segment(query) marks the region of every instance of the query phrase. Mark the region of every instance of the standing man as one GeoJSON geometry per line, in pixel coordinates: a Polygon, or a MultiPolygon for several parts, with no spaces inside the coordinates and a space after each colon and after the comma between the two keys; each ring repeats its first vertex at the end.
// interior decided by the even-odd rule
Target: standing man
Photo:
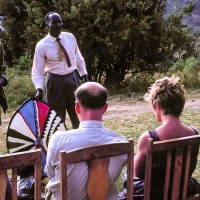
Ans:
{"type": "MultiPolygon", "coordinates": [[[[90,145],[105,144],[126,141],[124,137],[112,131],[107,129],[103,126],[102,119],[103,114],[106,112],[108,106],[107,99],[107,90],[101,85],[95,82],[88,82],[83,84],[76,90],[75,94],[76,98],[76,102],[75,109],[77,114],[80,121],[80,124],[78,129],[71,130],[67,131],[59,131],[55,133],[51,136],[48,148],[47,156],[47,160],[45,168],[45,171],[49,178],[50,179],[46,187],[47,191],[46,200],[54,199],[55,200],[60,200],[60,178],[59,155],[61,150],[67,151],[81,147],[85,147],[90,145]]],[[[87,199],[87,193],[86,189],[88,172],[87,174],[88,167],[84,161],[83,163],[73,164],[69,165],[67,173],[68,175],[68,198],[76,200],[87,199]]],[[[115,183],[125,163],[127,156],[125,155],[110,158],[108,170],[109,183],[109,187],[107,197],[108,200],[114,200],[118,199],[118,192],[115,183]]]]}
{"type": "MultiPolygon", "coordinates": [[[[6,97],[4,92],[3,87],[7,85],[8,83],[6,76],[6,72],[5,71],[6,67],[4,65],[4,60],[3,45],[1,40],[0,43],[0,104],[3,109],[4,113],[5,113],[8,107],[6,97]]],[[[2,37],[3,32],[4,34],[4,30],[0,25],[0,41],[2,37]]],[[[0,126],[1,124],[1,112],[0,114],[0,126]]]]}
{"type": "Polygon", "coordinates": [[[75,99],[74,92],[80,84],[76,71],[77,70],[84,82],[87,82],[88,80],[85,61],[78,47],[76,39],[72,33],[66,32],[60,32],[63,25],[61,16],[57,13],[53,12],[49,12],[45,17],[45,21],[49,31],[49,34],[37,43],[35,51],[34,59],[32,69],[32,79],[34,84],[36,88],[36,98],[42,100],[43,95],[44,79],[46,73],[47,73],[46,82],[45,100],[58,114],[65,122],[66,112],[67,109],[73,128],[77,128],[79,125],[79,121],[76,114],[74,109],[75,105],[75,99]]]}

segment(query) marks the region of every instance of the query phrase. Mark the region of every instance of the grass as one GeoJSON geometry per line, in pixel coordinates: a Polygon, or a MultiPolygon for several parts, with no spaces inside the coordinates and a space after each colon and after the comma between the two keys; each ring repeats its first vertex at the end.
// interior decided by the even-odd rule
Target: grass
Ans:
{"type": "MultiPolygon", "coordinates": [[[[140,114],[137,114],[133,113],[132,115],[125,118],[117,117],[119,111],[111,111],[117,116],[111,119],[102,120],[105,126],[105,127],[117,132],[121,134],[127,138],[133,138],[134,140],[134,153],[136,153],[138,140],[140,135],[145,131],[148,130],[154,129],[161,124],[157,123],[152,112],[148,112],[140,114]]],[[[195,126],[200,132],[200,112],[196,112],[191,110],[187,110],[185,109],[182,114],[181,119],[185,124],[195,126]]],[[[1,153],[5,153],[7,152],[6,147],[6,129],[4,128],[3,130],[1,126],[0,127],[0,149],[1,153]]],[[[193,175],[193,177],[200,181],[200,152],[199,154],[198,161],[196,169],[193,175]]],[[[118,178],[117,186],[119,190],[122,188],[123,180],[123,172],[122,172],[119,179],[118,178]]],[[[69,129],[70,127],[69,120],[66,121],[68,121],[67,126],[69,129]]],[[[44,184],[42,187],[44,188],[44,184]]]]}

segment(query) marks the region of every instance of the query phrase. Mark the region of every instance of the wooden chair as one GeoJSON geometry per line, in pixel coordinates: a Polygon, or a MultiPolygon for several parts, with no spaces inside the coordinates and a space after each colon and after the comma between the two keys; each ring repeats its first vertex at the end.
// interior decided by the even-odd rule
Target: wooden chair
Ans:
{"type": "Polygon", "coordinates": [[[0,177],[2,178],[0,182],[0,200],[5,200],[5,196],[7,181],[7,170],[11,169],[12,179],[12,200],[17,200],[17,169],[20,167],[28,166],[30,165],[34,165],[34,175],[35,179],[34,188],[34,199],[36,200],[40,200],[41,198],[41,162],[42,164],[41,157],[41,151],[42,150],[38,149],[37,150],[33,150],[22,152],[0,155],[0,177]]]}
{"type": "Polygon", "coordinates": [[[63,151],[60,152],[60,170],[61,180],[60,184],[61,200],[67,200],[67,165],[80,162],[88,162],[88,174],[87,193],[90,200],[105,200],[107,196],[108,188],[109,185],[108,180],[108,169],[109,157],[111,157],[126,154],[128,155],[127,162],[127,171],[128,169],[127,176],[128,174],[127,181],[127,189],[128,187],[127,196],[127,200],[132,200],[133,196],[133,139],[129,139],[129,141],[116,143],[107,144],[92,146],[85,147],[72,150],[67,152],[63,151]]]}
{"type": "MultiPolygon", "coordinates": [[[[192,196],[194,197],[187,198],[187,191],[190,167],[190,161],[194,155],[191,155],[192,149],[196,145],[197,150],[196,151],[198,155],[198,150],[200,143],[200,135],[196,136],[186,137],[156,142],[149,138],[149,145],[146,160],[145,180],[144,193],[144,200],[150,200],[151,192],[151,188],[154,181],[151,181],[153,173],[152,172],[154,162],[155,153],[161,152],[165,151],[166,155],[165,166],[163,166],[164,174],[165,174],[164,181],[164,185],[159,186],[163,191],[164,196],[163,199],[166,200],[170,200],[168,199],[174,200],[183,199],[200,200],[200,195],[192,196]],[[183,182],[181,185],[181,178],[182,178],[183,182]]],[[[152,192],[156,194],[157,190],[152,192]]],[[[159,173],[154,176],[159,176],[159,173]]]]}

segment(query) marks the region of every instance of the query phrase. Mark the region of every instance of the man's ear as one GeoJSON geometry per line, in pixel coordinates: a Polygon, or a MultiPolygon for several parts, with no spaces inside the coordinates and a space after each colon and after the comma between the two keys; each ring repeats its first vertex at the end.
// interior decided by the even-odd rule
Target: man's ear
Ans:
{"type": "Polygon", "coordinates": [[[103,115],[107,110],[108,106],[108,102],[106,102],[103,108],[103,115]]]}
{"type": "Polygon", "coordinates": [[[77,101],[75,101],[75,109],[76,113],[80,113],[80,103],[77,101]]]}

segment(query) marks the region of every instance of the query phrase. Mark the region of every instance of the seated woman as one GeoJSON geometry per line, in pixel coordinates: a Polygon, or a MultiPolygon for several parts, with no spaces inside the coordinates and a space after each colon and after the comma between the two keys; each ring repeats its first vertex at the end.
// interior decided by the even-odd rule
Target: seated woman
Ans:
{"type": "MultiPolygon", "coordinates": [[[[152,105],[153,111],[157,121],[162,123],[162,125],[153,130],[145,131],[140,137],[138,142],[138,146],[137,153],[134,159],[134,195],[143,195],[144,189],[145,163],[147,151],[148,142],[148,138],[152,137],[151,138],[156,141],[165,140],[183,137],[195,135],[199,134],[196,128],[185,124],[179,118],[181,114],[184,107],[185,101],[185,93],[184,88],[179,82],[179,77],[165,77],[158,80],[150,87],[149,93],[146,94],[144,98],[152,105]]],[[[156,173],[152,172],[156,176],[152,176],[152,181],[157,187],[153,187],[153,190],[156,196],[150,199],[162,199],[162,191],[158,187],[163,183],[164,179],[164,171],[162,167],[165,163],[164,159],[165,155],[156,158],[158,164],[155,168],[156,173]]],[[[188,186],[188,196],[196,194],[200,191],[200,185],[194,178],[190,177],[188,186]]],[[[193,149],[190,171],[190,175],[191,176],[196,167],[198,152],[198,145],[197,148],[193,149]]],[[[124,183],[124,190],[119,195],[119,200],[125,199],[126,194],[126,180],[124,183]]]]}

